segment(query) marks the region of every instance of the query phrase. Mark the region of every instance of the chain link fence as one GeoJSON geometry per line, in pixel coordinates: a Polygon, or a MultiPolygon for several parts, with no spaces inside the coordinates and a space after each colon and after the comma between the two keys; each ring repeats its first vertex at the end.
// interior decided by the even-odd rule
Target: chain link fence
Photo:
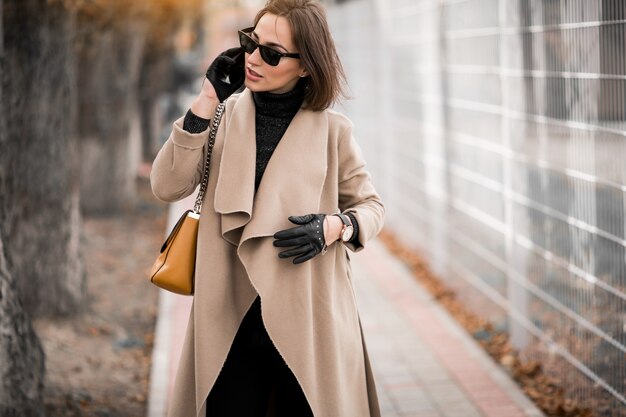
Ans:
{"type": "Polygon", "coordinates": [[[352,0],[330,7],[331,24],[355,99],[343,105],[355,124],[355,133],[362,146],[375,183],[388,207],[387,226],[428,258],[431,266],[470,307],[510,334],[513,343],[528,359],[539,359],[548,373],[561,380],[573,396],[603,416],[626,416],[626,196],[626,2],[618,0],[352,0]]]}

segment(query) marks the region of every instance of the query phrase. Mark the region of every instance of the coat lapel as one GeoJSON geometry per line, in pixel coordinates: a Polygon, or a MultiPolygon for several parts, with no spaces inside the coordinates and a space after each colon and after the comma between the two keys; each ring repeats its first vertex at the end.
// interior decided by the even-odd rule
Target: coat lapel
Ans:
{"type": "Polygon", "coordinates": [[[269,236],[282,229],[295,226],[288,221],[287,216],[318,212],[322,190],[326,176],[327,162],[328,123],[326,113],[300,109],[293,119],[270,159],[256,194],[254,190],[256,160],[255,106],[251,93],[247,88],[240,96],[234,106],[225,128],[225,138],[216,188],[214,205],[217,212],[221,214],[222,236],[232,244],[239,245],[249,238],[269,236]]]}
{"type": "Polygon", "coordinates": [[[300,109],[293,119],[283,137],[276,148],[266,168],[254,201],[254,211],[250,223],[246,226],[242,238],[242,242],[249,238],[271,236],[278,231],[295,225],[288,221],[289,216],[318,212],[323,184],[326,176],[327,162],[327,127],[325,122],[326,114],[300,109]]]}
{"type": "Polygon", "coordinates": [[[235,103],[226,121],[226,126],[219,126],[224,128],[224,143],[216,187],[214,205],[216,212],[221,214],[222,236],[232,244],[238,245],[243,227],[248,223],[252,215],[254,191],[256,153],[254,105],[250,91],[246,88],[235,103]]]}

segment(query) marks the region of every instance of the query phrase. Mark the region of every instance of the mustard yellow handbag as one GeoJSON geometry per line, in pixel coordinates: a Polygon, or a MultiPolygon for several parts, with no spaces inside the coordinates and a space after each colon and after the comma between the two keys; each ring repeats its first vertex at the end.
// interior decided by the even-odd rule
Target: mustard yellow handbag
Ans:
{"type": "Polygon", "coordinates": [[[219,103],[210,128],[206,158],[202,180],[193,210],[187,210],[179,219],[162,246],[160,253],[152,267],[150,275],[151,282],[161,288],[181,295],[193,295],[194,289],[195,264],[198,228],[202,201],[207,188],[210,165],[210,160],[215,140],[216,133],[224,110],[224,103],[219,103]]]}

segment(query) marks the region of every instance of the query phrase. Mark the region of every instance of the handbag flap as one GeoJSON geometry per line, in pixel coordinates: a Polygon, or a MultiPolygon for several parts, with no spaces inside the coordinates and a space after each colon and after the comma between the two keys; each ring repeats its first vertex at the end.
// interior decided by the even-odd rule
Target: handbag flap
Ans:
{"type": "Polygon", "coordinates": [[[193,210],[186,210],[181,216],[166,239],[161,248],[160,253],[163,253],[167,247],[169,243],[178,232],[180,229],[182,225],[184,220],[187,216],[193,210]]]}

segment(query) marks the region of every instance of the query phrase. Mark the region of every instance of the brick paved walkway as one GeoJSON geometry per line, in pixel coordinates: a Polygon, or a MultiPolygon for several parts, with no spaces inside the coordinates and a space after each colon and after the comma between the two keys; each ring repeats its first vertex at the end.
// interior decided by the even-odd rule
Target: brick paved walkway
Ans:
{"type": "MultiPolygon", "coordinates": [[[[398,261],[377,241],[372,241],[364,251],[351,255],[354,275],[353,280],[362,323],[370,357],[376,378],[383,417],[539,417],[543,416],[512,382],[411,276],[407,269],[398,261]]],[[[153,359],[148,417],[164,417],[169,392],[179,356],[191,299],[163,292],[160,296],[159,318],[153,359]]],[[[175,210],[181,210],[188,203],[182,202],[175,210]]],[[[173,214],[170,220],[175,220],[178,216],[173,214]]],[[[331,416],[336,417],[362,417],[358,416],[331,416]]]]}
{"type": "Polygon", "coordinates": [[[407,268],[390,254],[379,241],[373,241],[363,252],[352,254],[355,292],[370,357],[376,378],[382,413],[386,417],[515,417],[543,415],[523,394],[507,376],[412,277],[407,268]]]}

